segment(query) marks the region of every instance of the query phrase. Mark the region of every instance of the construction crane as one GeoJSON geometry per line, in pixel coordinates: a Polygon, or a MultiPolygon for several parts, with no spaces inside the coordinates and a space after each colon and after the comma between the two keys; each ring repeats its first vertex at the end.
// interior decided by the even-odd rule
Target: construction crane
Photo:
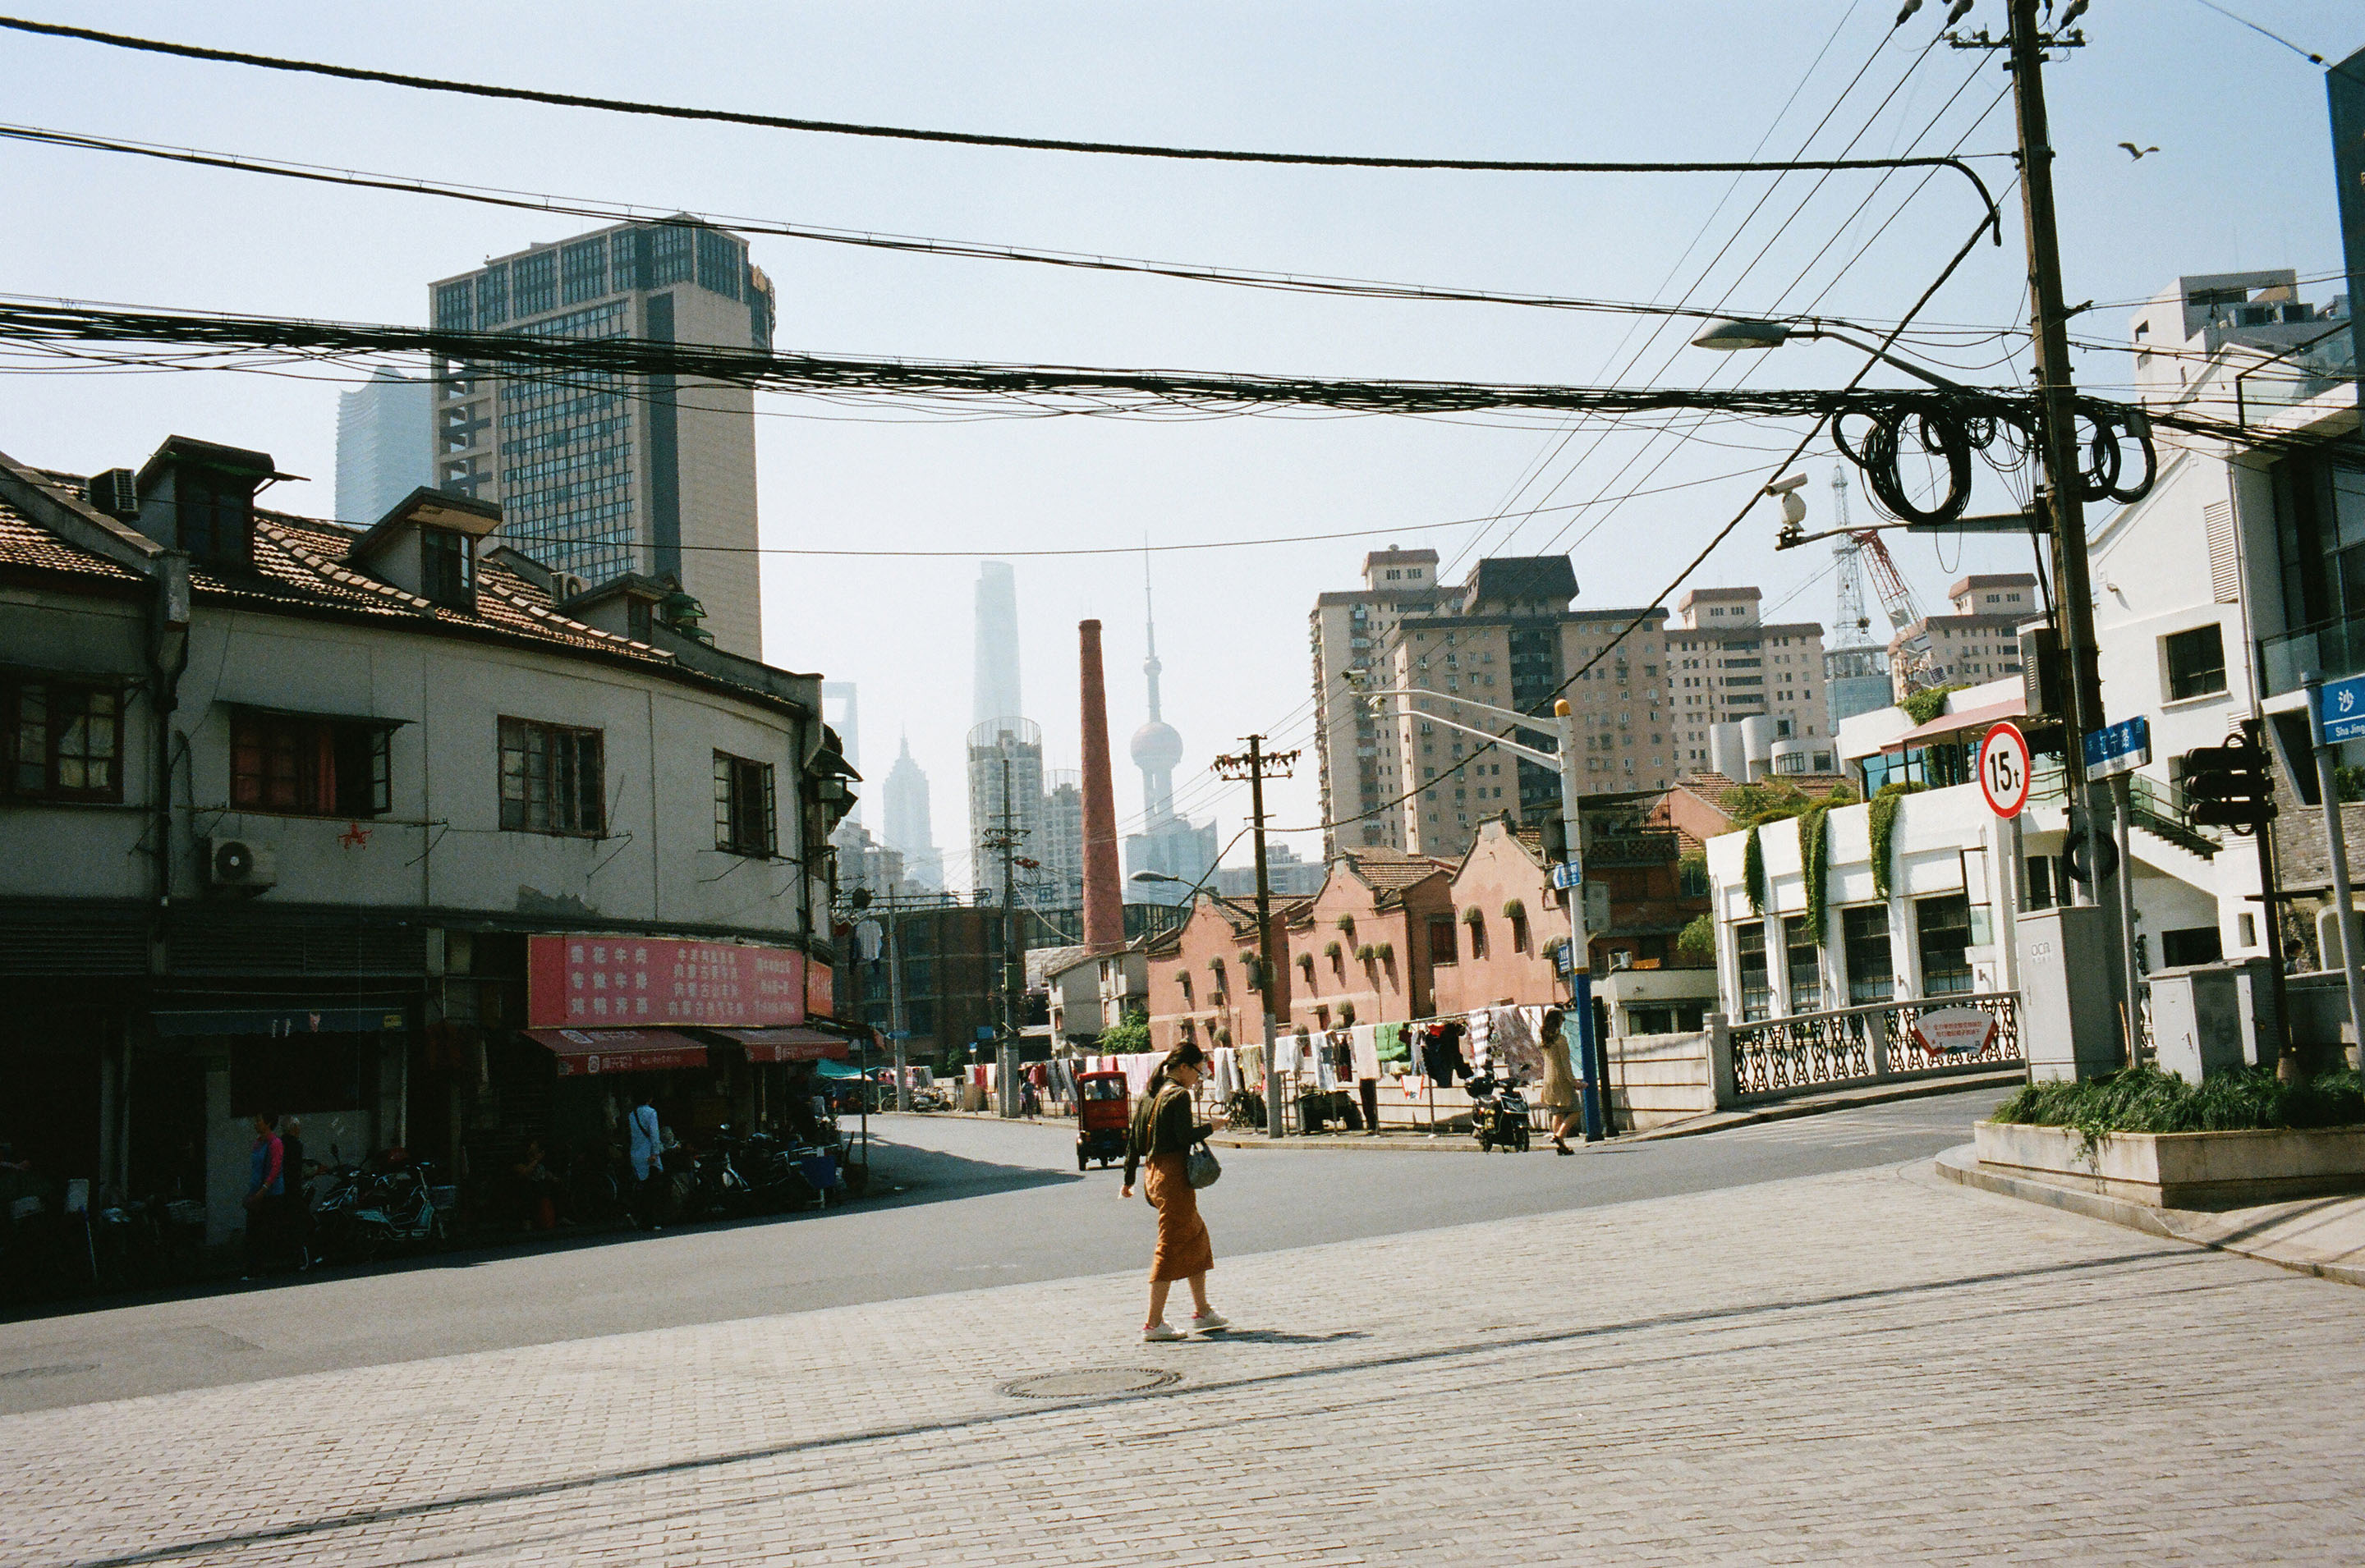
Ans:
{"type": "MultiPolygon", "coordinates": [[[[1833,664],[1830,673],[1864,674],[1873,673],[1873,666],[1865,660],[1861,646],[1872,644],[1864,589],[1866,560],[1890,627],[1890,638],[1923,619],[1921,609],[1877,530],[1852,530],[1849,525],[1846,467],[1835,463],[1832,481],[1834,501],[1833,522],[1839,537],[1833,550],[1838,580],[1835,631],[1844,651],[1856,644],[1855,655],[1833,664]]],[[[1933,664],[1926,646],[1910,646],[1900,650],[1900,664],[1909,690],[1927,686],[1926,673],[1933,664]]]]}

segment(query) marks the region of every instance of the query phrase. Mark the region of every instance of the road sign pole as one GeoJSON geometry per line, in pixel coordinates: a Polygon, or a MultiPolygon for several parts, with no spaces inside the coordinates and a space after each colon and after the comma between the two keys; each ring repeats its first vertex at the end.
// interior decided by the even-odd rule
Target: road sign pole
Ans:
{"type": "Polygon", "coordinates": [[[2113,808],[2115,838],[2119,862],[2115,872],[2124,1010],[2123,1019],[2129,1068],[2140,1067],[2143,1033],[2141,991],[2139,988],[2138,937],[2135,928],[2134,879],[2135,866],[2131,845],[2132,778],[2129,772],[2119,772],[2109,778],[2113,808]]]}
{"type": "Polygon", "coordinates": [[[2356,915],[2351,907],[2351,887],[2338,791],[2337,762],[2334,748],[2326,743],[2323,715],[2323,682],[2321,675],[2310,671],[2305,679],[2314,754],[2326,831],[2351,1028],[2359,1045],[2360,1061],[2365,1061],[2365,969],[2360,969],[2360,947],[2356,915]]]}

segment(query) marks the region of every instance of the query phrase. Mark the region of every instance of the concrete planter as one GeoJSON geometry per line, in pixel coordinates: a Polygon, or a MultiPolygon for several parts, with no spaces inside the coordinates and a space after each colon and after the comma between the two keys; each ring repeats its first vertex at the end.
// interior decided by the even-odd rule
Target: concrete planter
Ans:
{"type": "Polygon", "coordinates": [[[2074,1129],[1981,1121],[1975,1126],[1976,1150],[1980,1165],[1999,1171],[2030,1173],[2049,1182],[2147,1204],[2171,1208],[2227,1208],[2324,1193],[2365,1191],[2365,1127],[2163,1134],[2112,1134],[2089,1153],[2084,1136],[2074,1129]]]}

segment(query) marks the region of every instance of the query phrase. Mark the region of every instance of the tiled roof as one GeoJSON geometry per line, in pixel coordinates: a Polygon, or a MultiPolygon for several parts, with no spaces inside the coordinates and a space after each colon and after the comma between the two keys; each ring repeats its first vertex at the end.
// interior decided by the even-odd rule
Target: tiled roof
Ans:
{"type": "Polygon", "coordinates": [[[1382,895],[1398,892],[1440,872],[1450,873],[1455,868],[1455,861],[1381,847],[1340,850],[1340,857],[1348,860],[1362,878],[1382,895]]]}
{"type": "MultiPolygon", "coordinates": [[[[480,560],[474,612],[442,607],[344,566],[359,532],[345,525],[256,509],[253,533],[254,577],[226,577],[200,568],[191,570],[191,589],[199,599],[263,608],[314,609],[380,618],[398,624],[428,622],[674,666],[672,655],[657,648],[578,622],[553,611],[547,591],[495,560],[480,560]]],[[[120,581],[139,581],[137,574],[68,543],[0,500],[0,566],[28,566],[120,581]]],[[[23,476],[69,503],[80,502],[84,482],[75,476],[19,469],[23,476]]]]}
{"type": "Polygon", "coordinates": [[[139,575],[121,566],[84,551],[57,537],[4,499],[0,498],[0,566],[73,574],[124,582],[140,581],[139,575]]]}

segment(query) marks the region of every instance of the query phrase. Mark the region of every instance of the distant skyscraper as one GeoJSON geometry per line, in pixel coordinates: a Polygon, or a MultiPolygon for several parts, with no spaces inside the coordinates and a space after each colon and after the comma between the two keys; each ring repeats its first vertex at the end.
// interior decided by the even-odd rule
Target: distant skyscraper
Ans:
{"type": "Polygon", "coordinates": [[[981,561],[975,588],[972,724],[1017,716],[1024,711],[1021,700],[1017,610],[1013,569],[1007,563],[981,561]]]}
{"type": "Polygon", "coordinates": [[[1082,774],[1077,769],[1056,769],[1046,773],[1043,812],[1043,842],[1039,850],[1028,857],[1040,862],[1039,884],[1050,901],[1047,907],[1081,910],[1082,903],[1083,853],[1083,815],[1082,774]]]}
{"type": "MultiPolygon", "coordinates": [[[[858,707],[857,687],[855,682],[824,680],[821,684],[824,722],[837,734],[845,759],[858,774],[862,772],[859,753],[858,707]]],[[[861,805],[858,797],[854,809],[849,814],[849,820],[860,821],[861,805]]]]}
{"type": "MultiPolygon", "coordinates": [[[[726,650],[757,655],[761,634],[752,391],[691,377],[546,372],[504,379],[498,364],[443,364],[431,439],[437,485],[503,506],[501,541],[591,586],[628,572],[675,577],[705,608],[705,626],[726,650]]],[[[582,340],[634,339],[768,352],[775,320],[773,291],[739,237],[685,218],[619,225],[557,244],[538,245],[431,286],[432,320],[437,330],[582,340]]]]}
{"type": "Polygon", "coordinates": [[[906,736],[899,756],[887,773],[882,789],[885,843],[903,857],[907,878],[926,889],[942,889],[944,879],[942,854],[934,842],[928,778],[911,756],[906,736]]]}
{"type": "Polygon", "coordinates": [[[1183,757],[1183,743],[1178,732],[1162,721],[1160,678],[1163,668],[1155,650],[1154,622],[1145,561],[1145,628],[1147,650],[1144,665],[1149,717],[1130,740],[1130,753],[1142,776],[1144,831],[1125,839],[1127,888],[1136,902],[1182,903],[1194,886],[1213,868],[1217,855],[1216,824],[1194,825],[1174,813],[1171,772],[1183,757]],[[1132,882],[1132,874],[1147,870],[1179,880],[1132,882]]]}
{"type": "Polygon", "coordinates": [[[339,397],[335,512],[340,520],[365,526],[377,522],[414,489],[434,484],[431,445],[432,396],[430,383],[381,368],[364,385],[339,397]]]}
{"type": "MultiPolygon", "coordinates": [[[[988,835],[1008,831],[1014,838],[1014,856],[1041,862],[1045,850],[1042,747],[1039,729],[1031,720],[1012,716],[985,721],[972,728],[968,736],[968,774],[971,886],[977,891],[998,899],[1003,891],[1003,850],[987,843],[988,835]]],[[[1022,891],[1036,883],[1035,874],[1020,868],[1014,879],[1022,891]]]]}

